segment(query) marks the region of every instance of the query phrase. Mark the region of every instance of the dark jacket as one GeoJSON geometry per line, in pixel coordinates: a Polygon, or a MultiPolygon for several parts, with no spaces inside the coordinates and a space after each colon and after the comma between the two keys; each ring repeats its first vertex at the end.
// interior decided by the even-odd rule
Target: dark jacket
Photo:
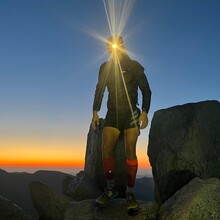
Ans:
{"type": "Polygon", "coordinates": [[[93,110],[99,111],[100,110],[104,92],[107,86],[108,92],[108,100],[107,104],[108,110],[118,111],[122,111],[131,109],[131,106],[134,110],[138,104],[138,87],[142,93],[142,111],[148,112],[149,110],[151,99],[151,92],[147,78],[144,72],[144,68],[136,61],[132,60],[126,55],[124,55],[122,60],[120,64],[116,64],[111,60],[106,62],[102,64],[99,71],[99,75],[98,82],[96,88],[94,101],[93,106],[93,110]]]}

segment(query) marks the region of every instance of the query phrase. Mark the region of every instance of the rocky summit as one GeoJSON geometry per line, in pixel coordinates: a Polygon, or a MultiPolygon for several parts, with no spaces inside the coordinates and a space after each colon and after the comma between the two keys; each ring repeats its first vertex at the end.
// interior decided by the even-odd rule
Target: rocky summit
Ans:
{"type": "MultiPolygon", "coordinates": [[[[99,127],[96,131],[90,130],[88,135],[85,164],[85,170],[79,173],[75,177],[71,176],[65,177],[62,183],[63,193],[57,191],[38,181],[33,181],[29,187],[33,205],[39,214],[39,220],[120,220],[124,219],[141,220],[220,220],[220,105],[219,101],[205,101],[197,103],[190,103],[161,110],[155,112],[150,129],[148,153],[153,172],[155,193],[156,202],[152,201],[143,201],[139,198],[140,211],[134,216],[128,216],[126,208],[126,201],[124,198],[124,193],[126,185],[126,174],[124,164],[125,159],[123,138],[121,138],[117,144],[115,151],[116,155],[116,166],[117,188],[120,193],[119,197],[112,200],[105,208],[97,206],[95,200],[105,186],[105,179],[102,168],[101,136],[104,120],[101,120],[99,127]]],[[[31,219],[18,207],[12,203],[0,197],[0,219],[4,220],[23,219],[21,220],[31,219]]],[[[141,181],[139,194],[145,192],[143,188],[150,190],[150,185],[143,185],[141,181]]]]}
{"type": "Polygon", "coordinates": [[[106,220],[119,219],[117,220],[126,219],[140,220],[144,219],[155,220],[158,212],[158,205],[154,202],[139,201],[140,206],[140,210],[138,215],[130,217],[127,213],[126,206],[126,199],[115,199],[110,202],[108,206],[104,207],[97,207],[95,199],[88,199],[80,201],[76,201],[57,192],[43,184],[39,182],[32,182],[30,186],[31,193],[34,206],[39,214],[40,220],[94,220],[92,219],[100,220],[104,219],[106,220]]]}
{"type": "MultiPolygon", "coordinates": [[[[183,105],[157,111],[154,115],[150,129],[148,153],[153,172],[156,202],[139,201],[140,207],[139,213],[135,216],[131,217],[127,215],[126,208],[126,202],[124,198],[117,198],[110,202],[107,207],[101,209],[96,207],[95,198],[101,188],[105,186],[101,160],[102,156],[101,151],[101,133],[104,121],[100,121],[100,127],[95,131],[90,129],[87,142],[85,171],[81,172],[74,178],[64,180],[63,185],[65,194],[77,201],[72,201],[64,199],[67,202],[64,209],[55,209],[61,213],[50,220],[63,220],[120,219],[134,219],[143,220],[147,219],[156,220],[220,220],[220,169],[220,103],[217,101],[205,101],[197,103],[190,103],[183,105]],[[61,215],[63,218],[56,218],[61,215]]],[[[120,163],[120,158],[124,158],[124,146],[123,139],[120,139],[117,147],[120,152],[117,155],[118,167],[118,186],[124,186],[121,181],[125,172],[123,165],[123,159],[120,163]]],[[[43,201],[48,201],[44,204],[49,204],[57,198],[48,200],[48,196],[44,196],[43,201]]],[[[43,213],[49,212],[45,205],[40,208],[45,210],[43,213]]],[[[62,195],[59,195],[60,201],[63,201],[62,195]]],[[[46,195],[45,191],[39,195],[46,195]]],[[[50,213],[54,211],[51,208],[50,213]]]]}

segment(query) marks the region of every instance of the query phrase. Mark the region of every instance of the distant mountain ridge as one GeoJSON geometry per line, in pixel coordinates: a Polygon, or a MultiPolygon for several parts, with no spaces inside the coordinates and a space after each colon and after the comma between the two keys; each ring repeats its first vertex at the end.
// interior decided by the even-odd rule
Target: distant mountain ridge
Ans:
{"type": "Polygon", "coordinates": [[[154,201],[154,182],[153,177],[144,177],[140,178],[137,178],[136,181],[134,188],[134,190],[133,190],[137,199],[139,200],[148,201],[154,201]]]}
{"type": "Polygon", "coordinates": [[[19,172],[15,172],[9,173],[2,169],[0,169],[0,195],[8,199],[22,208],[27,212],[33,216],[37,216],[38,215],[34,208],[33,208],[28,185],[29,186],[30,182],[35,181],[39,181],[51,187],[57,191],[61,193],[62,193],[62,183],[63,179],[67,176],[71,176],[72,175],[56,171],[40,170],[32,174],[33,173],[19,172]]]}

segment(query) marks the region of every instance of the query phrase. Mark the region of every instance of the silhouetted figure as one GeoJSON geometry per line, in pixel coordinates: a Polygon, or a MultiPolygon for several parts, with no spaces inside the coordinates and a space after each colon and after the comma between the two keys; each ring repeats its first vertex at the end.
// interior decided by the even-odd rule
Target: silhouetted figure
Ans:
{"type": "Polygon", "coordinates": [[[99,76],[94,98],[93,109],[92,128],[95,129],[99,122],[98,110],[100,110],[104,92],[107,86],[108,92],[107,111],[105,123],[103,130],[102,138],[103,166],[107,181],[108,187],[102,195],[97,198],[96,202],[101,205],[107,204],[111,198],[116,197],[118,194],[114,187],[114,156],[113,151],[120,134],[123,133],[124,137],[126,158],[126,167],[128,175],[128,180],[127,184],[126,197],[128,205],[128,210],[133,209],[138,209],[138,204],[132,191],[134,186],[138,167],[138,162],[136,154],[136,145],[138,137],[140,133],[140,129],[144,129],[148,124],[148,114],[151,98],[151,92],[148,81],[144,72],[144,68],[136,61],[130,59],[126,52],[122,36],[111,36],[107,41],[108,52],[110,56],[110,60],[102,64],[99,71],[99,76]],[[137,107],[138,103],[138,87],[141,91],[142,95],[142,111],[137,107]]]}

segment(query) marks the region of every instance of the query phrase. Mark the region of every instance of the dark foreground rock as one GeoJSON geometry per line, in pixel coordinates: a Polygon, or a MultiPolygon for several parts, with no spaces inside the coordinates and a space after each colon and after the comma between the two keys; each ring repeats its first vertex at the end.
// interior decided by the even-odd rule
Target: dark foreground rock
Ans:
{"type": "Polygon", "coordinates": [[[39,214],[41,220],[89,220],[98,219],[102,220],[125,219],[134,219],[141,220],[146,219],[151,220],[155,220],[158,212],[158,206],[156,203],[143,201],[139,201],[140,205],[140,211],[136,217],[128,217],[126,210],[126,199],[113,199],[110,203],[106,208],[102,209],[96,209],[96,203],[94,199],[79,201],[75,201],[61,194],[56,192],[52,189],[39,182],[34,182],[30,184],[31,195],[33,202],[33,204],[39,214]]]}
{"type": "Polygon", "coordinates": [[[220,103],[217,101],[205,101],[203,102],[186,104],[181,106],[176,106],[166,109],[158,111],[154,114],[150,130],[149,139],[148,154],[152,168],[155,185],[155,194],[157,202],[162,203],[168,199],[178,190],[195,177],[206,178],[216,177],[220,179],[220,103]]]}
{"type": "Polygon", "coordinates": [[[156,220],[158,210],[158,206],[156,203],[150,202],[143,202],[139,201],[140,207],[139,213],[135,216],[128,216],[126,209],[126,200],[124,199],[113,199],[106,208],[96,210],[95,207],[96,205],[95,200],[87,200],[79,202],[75,202],[71,204],[70,208],[67,209],[64,216],[64,220],[93,220],[91,219],[100,220],[122,220],[126,219],[139,220],[156,220]]]}
{"type": "Polygon", "coordinates": [[[62,185],[63,187],[63,193],[69,197],[73,198],[73,199],[78,201],[96,198],[101,194],[101,190],[97,187],[85,171],[80,171],[75,177],[67,176],[66,177],[63,181],[62,185]]]}
{"type": "Polygon", "coordinates": [[[45,220],[61,220],[63,219],[63,215],[68,206],[69,206],[70,202],[74,201],[74,200],[63,195],[62,194],[55,191],[51,188],[39,182],[35,181],[35,182],[30,183],[30,187],[29,185],[33,205],[37,212],[38,212],[40,219],[45,220]]]}
{"type": "Polygon", "coordinates": [[[0,196],[0,219],[3,220],[33,220],[33,218],[25,213],[26,212],[19,207],[8,200],[0,196]]]}
{"type": "Polygon", "coordinates": [[[220,220],[220,179],[214,178],[203,180],[198,178],[194,178],[190,183],[185,186],[169,199],[160,207],[159,215],[158,220],[216,220],[220,220]]]}

